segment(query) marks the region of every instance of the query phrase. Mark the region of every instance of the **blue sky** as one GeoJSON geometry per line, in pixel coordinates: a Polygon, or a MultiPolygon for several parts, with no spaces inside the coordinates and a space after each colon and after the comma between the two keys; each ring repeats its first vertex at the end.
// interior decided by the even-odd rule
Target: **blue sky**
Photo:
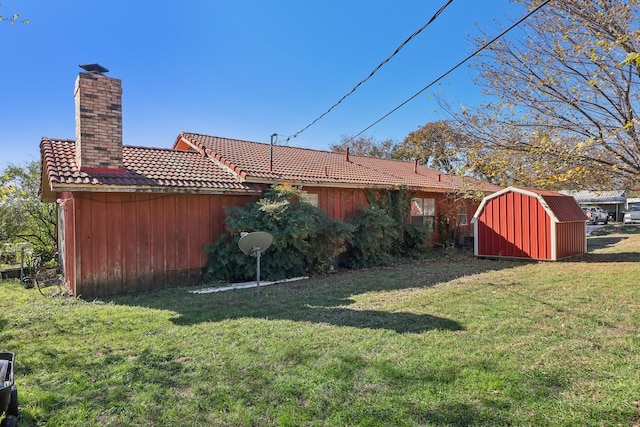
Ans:
{"type": "MultiPolygon", "coordinates": [[[[0,69],[0,168],[38,159],[41,137],[75,139],[73,88],[80,64],[98,63],[111,70],[107,75],[123,80],[123,136],[125,145],[170,147],[180,131],[185,131],[268,143],[272,133],[278,133],[281,140],[303,128],[337,101],[431,17],[445,0],[372,0],[365,2],[353,0],[189,0],[177,2],[132,0],[2,0],[0,15],[20,13],[30,24],[0,25],[1,64],[0,69]]],[[[471,40],[482,31],[497,35],[497,22],[505,26],[525,14],[521,7],[506,0],[454,0],[437,20],[413,40],[381,70],[321,121],[288,143],[292,145],[325,150],[343,136],[358,133],[449,69],[474,50],[471,40]]],[[[465,66],[365,133],[377,139],[401,140],[419,126],[445,117],[432,95],[437,93],[455,105],[479,105],[482,91],[474,85],[475,69],[465,66]]]]}

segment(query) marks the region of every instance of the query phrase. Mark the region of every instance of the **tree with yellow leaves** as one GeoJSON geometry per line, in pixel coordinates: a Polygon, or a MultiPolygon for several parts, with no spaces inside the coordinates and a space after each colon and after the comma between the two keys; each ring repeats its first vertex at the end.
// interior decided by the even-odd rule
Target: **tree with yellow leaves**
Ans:
{"type": "MultiPolygon", "coordinates": [[[[20,18],[20,14],[19,13],[15,13],[5,16],[0,13],[0,23],[6,22],[13,26],[16,23],[21,23],[28,24],[29,20],[24,18],[20,18]]],[[[2,6],[1,2],[0,6],[2,6]]]]}
{"type": "MultiPolygon", "coordinates": [[[[640,50],[640,0],[552,0],[522,24],[519,29],[485,49],[478,63],[480,74],[478,81],[492,101],[474,109],[469,108],[462,114],[447,108],[459,127],[458,131],[465,133],[467,165],[503,184],[518,184],[549,188],[632,189],[640,187],[640,136],[638,111],[640,107],[640,66],[637,55],[640,50]]],[[[542,0],[512,0],[522,3],[531,9],[539,5],[542,0]]]]}

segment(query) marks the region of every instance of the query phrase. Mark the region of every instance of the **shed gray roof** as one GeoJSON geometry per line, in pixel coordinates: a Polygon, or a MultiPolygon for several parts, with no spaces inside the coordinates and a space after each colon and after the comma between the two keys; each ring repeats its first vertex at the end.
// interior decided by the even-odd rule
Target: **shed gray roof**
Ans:
{"type": "Polygon", "coordinates": [[[579,204],[585,204],[589,203],[598,204],[609,204],[624,203],[626,202],[625,191],[623,190],[595,191],[582,190],[578,191],[562,191],[562,193],[573,196],[579,204]]]}

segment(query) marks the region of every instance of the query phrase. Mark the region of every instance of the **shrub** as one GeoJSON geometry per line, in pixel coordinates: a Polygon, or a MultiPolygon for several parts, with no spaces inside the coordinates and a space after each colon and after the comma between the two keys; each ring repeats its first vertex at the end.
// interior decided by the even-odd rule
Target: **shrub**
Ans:
{"type": "Polygon", "coordinates": [[[384,210],[376,206],[369,206],[359,209],[353,216],[348,219],[348,223],[353,226],[353,233],[348,239],[349,249],[343,264],[348,267],[368,267],[390,264],[399,253],[399,248],[403,237],[396,221],[384,210]]]}
{"type": "Polygon", "coordinates": [[[301,193],[293,187],[281,185],[273,187],[267,191],[262,199],[243,208],[231,208],[227,210],[226,233],[207,248],[208,260],[203,277],[207,282],[249,280],[255,278],[255,258],[247,256],[240,251],[237,245],[241,232],[266,231],[274,236],[274,242],[261,259],[261,274],[265,279],[274,280],[307,275],[315,271],[327,268],[344,249],[342,243],[350,233],[350,226],[328,218],[325,212],[304,201],[301,193]]]}
{"type": "Polygon", "coordinates": [[[424,251],[430,247],[430,243],[429,238],[430,234],[424,226],[418,225],[407,224],[404,230],[404,248],[403,252],[405,255],[414,256],[424,251]]]}
{"type": "Polygon", "coordinates": [[[367,267],[379,265],[386,265],[401,257],[416,257],[430,247],[429,237],[430,233],[424,226],[413,225],[409,223],[411,204],[411,197],[405,185],[397,184],[393,190],[367,190],[367,199],[369,207],[361,209],[347,221],[355,228],[353,234],[349,241],[349,248],[347,256],[343,260],[343,265],[350,267],[367,267]]]}

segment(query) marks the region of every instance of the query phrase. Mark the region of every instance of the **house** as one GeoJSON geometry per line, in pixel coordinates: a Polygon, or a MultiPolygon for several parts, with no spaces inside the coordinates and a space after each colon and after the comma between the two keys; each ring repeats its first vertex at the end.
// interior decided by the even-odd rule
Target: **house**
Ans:
{"type": "Polygon", "coordinates": [[[42,138],[41,145],[41,200],[58,204],[58,243],[62,269],[70,292],[83,297],[95,297],[197,283],[206,260],[203,248],[224,231],[224,207],[239,206],[258,200],[265,189],[274,184],[288,183],[300,187],[319,208],[326,210],[331,218],[344,220],[366,203],[371,192],[390,191],[403,187],[412,193],[412,220],[433,228],[437,214],[453,212],[461,233],[471,234],[466,214],[476,205],[452,197],[470,186],[488,193],[500,188],[443,174],[412,162],[377,159],[285,146],[281,146],[182,132],[171,149],[128,146],[122,142],[122,118],[121,81],[104,75],[104,69],[96,68],[78,75],[75,91],[76,117],[76,140],[42,138]]]}
{"type": "Polygon", "coordinates": [[[586,216],[573,197],[552,191],[509,187],[485,197],[476,211],[472,220],[475,235],[474,254],[480,257],[533,259],[538,260],[558,260],[586,252],[586,216]]]}

